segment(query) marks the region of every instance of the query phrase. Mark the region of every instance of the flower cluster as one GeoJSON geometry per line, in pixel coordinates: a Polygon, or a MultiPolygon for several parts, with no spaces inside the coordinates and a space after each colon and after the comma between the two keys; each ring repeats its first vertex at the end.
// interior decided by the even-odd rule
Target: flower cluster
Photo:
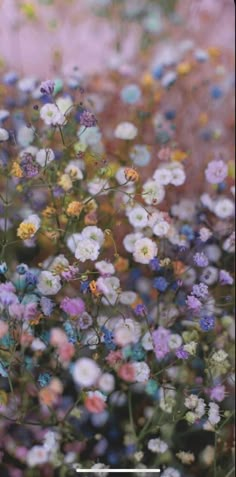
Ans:
{"type": "MultiPolygon", "coordinates": [[[[145,469],[160,466],[162,477],[210,475],[212,466],[219,470],[219,477],[226,475],[230,466],[231,444],[233,372],[233,291],[234,279],[233,260],[235,237],[233,229],[233,177],[231,140],[224,132],[224,122],[215,130],[216,105],[205,112],[193,96],[193,85],[200,89],[195,71],[205,67],[213,82],[219,68],[210,50],[200,53],[193,45],[173,61],[163,61],[144,73],[115,71],[108,74],[109,93],[96,91],[96,78],[88,78],[81,89],[80,80],[71,82],[71,78],[39,81],[3,75],[1,82],[5,100],[0,111],[0,235],[1,251],[0,274],[0,427],[2,463],[0,467],[12,477],[34,476],[38,467],[43,476],[53,476],[58,469],[66,476],[78,462],[81,467],[105,469],[115,467],[145,469]],[[186,118],[185,97],[190,97],[187,107],[191,114],[186,118]],[[217,130],[225,147],[218,143],[217,130]],[[203,157],[196,163],[195,154],[203,157]]],[[[227,105],[233,85],[224,78],[229,72],[218,74],[219,87],[223,87],[227,105]]],[[[208,94],[212,104],[220,98],[210,95],[208,83],[203,83],[201,95],[208,94]]]]}

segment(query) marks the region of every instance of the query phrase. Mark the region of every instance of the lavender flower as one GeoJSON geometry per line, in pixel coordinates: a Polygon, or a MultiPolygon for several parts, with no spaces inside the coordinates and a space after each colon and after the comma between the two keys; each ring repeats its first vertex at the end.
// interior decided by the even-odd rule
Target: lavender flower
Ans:
{"type": "Polygon", "coordinates": [[[193,295],[200,299],[202,298],[203,299],[207,297],[208,295],[208,286],[205,284],[201,282],[202,283],[196,284],[194,285],[191,294],[193,295]]]}
{"type": "Polygon", "coordinates": [[[80,125],[85,127],[88,128],[96,126],[97,122],[96,118],[95,118],[94,114],[86,110],[85,110],[81,113],[80,118],[80,125]]]}
{"type": "Polygon", "coordinates": [[[135,310],[134,311],[137,316],[145,316],[147,313],[147,309],[145,305],[143,304],[138,304],[135,308],[135,310]]]}
{"type": "Polygon", "coordinates": [[[197,266],[201,267],[205,267],[209,265],[209,261],[206,255],[202,252],[200,253],[196,253],[193,258],[193,259],[197,266]]]}
{"type": "Polygon", "coordinates": [[[39,172],[39,167],[35,162],[31,154],[26,154],[20,164],[21,168],[23,171],[24,176],[27,178],[31,178],[36,176],[39,172]]]}
{"type": "Polygon", "coordinates": [[[43,313],[45,316],[50,316],[52,312],[55,305],[54,304],[51,299],[50,299],[46,297],[41,297],[40,301],[40,305],[43,313]]]}
{"type": "Polygon", "coordinates": [[[186,301],[186,305],[187,303],[188,308],[195,312],[199,312],[202,306],[201,301],[200,303],[199,299],[192,295],[188,295],[186,301]]]}
{"type": "Polygon", "coordinates": [[[54,81],[49,80],[45,80],[47,81],[42,82],[40,86],[40,91],[42,94],[51,95],[53,94],[55,85],[54,81]]]}
{"type": "Polygon", "coordinates": [[[176,353],[176,357],[180,358],[178,359],[182,359],[184,360],[189,358],[189,354],[186,350],[185,351],[183,347],[179,347],[181,348],[177,349],[175,355],[176,353]]]}
{"type": "Polygon", "coordinates": [[[226,270],[220,270],[219,276],[220,284],[223,285],[232,285],[234,282],[233,278],[231,276],[226,270]]]}
{"type": "Polygon", "coordinates": [[[200,326],[203,331],[209,331],[213,329],[214,329],[215,325],[215,317],[211,316],[206,316],[202,318],[201,317],[200,323],[199,321],[200,326]]]}

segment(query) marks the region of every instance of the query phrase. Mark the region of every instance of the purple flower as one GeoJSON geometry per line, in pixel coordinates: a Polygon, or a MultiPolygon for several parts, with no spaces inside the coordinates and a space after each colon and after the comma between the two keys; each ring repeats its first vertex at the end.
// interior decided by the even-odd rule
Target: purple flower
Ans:
{"type": "Polygon", "coordinates": [[[93,321],[91,316],[86,312],[83,312],[81,316],[79,317],[78,324],[79,328],[83,330],[89,328],[92,324],[93,321]]]}
{"type": "Polygon", "coordinates": [[[220,270],[219,276],[220,284],[223,285],[232,285],[234,282],[233,278],[231,276],[226,270],[220,270]]]}
{"type": "Polygon", "coordinates": [[[195,284],[193,287],[191,294],[197,297],[198,298],[203,298],[203,299],[207,297],[208,295],[208,287],[207,285],[203,283],[198,283],[200,284],[195,284]]]}
{"type": "Polygon", "coordinates": [[[79,119],[81,127],[82,126],[86,126],[84,127],[88,128],[96,126],[97,122],[96,118],[95,118],[94,114],[86,110],[84,110],[81,114],[79,119]]]}
{"type": "Polygon", "coordinates": [[[207,168],[205,171],[205,176],[208,182],[212,184],[218,184],[220,183],[227,177],[228,173],[228,166],[221,160],[214,160],[209,163],[207,168]]]}
{"type": "Polygon", "coordinates": [[[153,338],[155,354],[157,358],[158,359],[162,359],[170,352],[168,344],[169,339],[170,331],[162,327],[160,327],[152,333],[152,338],[153,338]]]}
{"type": "Polygon", "coordinates": [[[218,385],[216,386],[210,390],[210,398],[219,402],[222,402],[224,400],[225,394],[225,386],[223,385],[218,385]]]}
{"type": "Polygon", "coordinates": [[[139,304],[135,307],[134,311],[137,316],[145,316],[147,313],[147,309],[145,305],[143,304],[139,304]]]}
{"type": "Polygon", "coordinates": [[[214,329],[215,325],[215,317],[213,316],[206,316],[202,318],[201,319],[199,323],[202,330],[206,332],[211,330],[214,329]]]}
{"type": "Polygon", "coordinates": [[[21,168],[23,171],[24,176],[27,178],[31,178],[36,176],[39,172],[39,168],[38,166],[33,159],[32,155],[30,154],[25,154],[23,159],[20,164],[21,168]]]}
{"type": "Polygon", "coordinates": [[[51,299],[50,299],[46,297],[41,297],[40,301],[40,305],[43,313],[45,316],[50,316],[52,312],[55,305],[54,304],[51,299]]]}
{"type": "Polygon", "coordinates": [[[42,82],[40,86],[40,92],[43,94],[52,95],[54,91],[55,84],[54,81],[49,80],[45,80],[47,81],[42,82]]]}
{"type": "Polygon", "coordinates": [[[186,350],[185,351],[183,347],[179,347],[181,348],[177,349],[175,355],[176,353],[176,355],[179,359],[183,359],[184,360],[189,358],[189,354],[186,350]]]}
{"type": "Polygon", "coordinates": [[[63,311],[67,313],[71,316],[75,316],[80,315],[85,311],[85,305],[82,299],[78,298],[73,298],[65,297],[62,301],[60,305],[60,307],[63,311]]]}
{"type": "Polygon", "coordinates": [[[193,258],[193,259],[197,266],[201,267],[205,267],[209,265],[209,261],[206,255],[202,252],[200,253],[196,253],[193,258]]]}
{"type": "Polygon", "coordinates": [[[151,259],[149,263],[149,265],[151,269],[151,270],[156,271],[160,270],[160,266],[159,261],[157,257],[156,257],[152,259],[151,259]]]}
{"type": "Polygon", "coordinates": [[[69,266],[68,269],[62,272],[61,275],[65,281],[69,281],[74,279],[75,278],[76,278],[78,271],[79,273],[79,268],[74,266],[69,266]]]}
{"type": "Polygon", "coordinates": [[[199,312],[202,306],[201,301],[200,303],[199,299],[192,295],[188,295],[186,301],[186,305],[187,303],[188,308],[195,312],[199,312]]]}

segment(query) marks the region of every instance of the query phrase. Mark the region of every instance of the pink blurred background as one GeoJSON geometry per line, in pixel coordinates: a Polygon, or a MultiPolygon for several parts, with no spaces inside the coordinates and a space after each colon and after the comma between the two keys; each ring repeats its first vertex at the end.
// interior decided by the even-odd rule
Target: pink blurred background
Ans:
{"type": "MultiPolygon", "coordinates": [[[[71,70],[74,66],[78,66],[82,73],[100,72],[116,59],[115,43],[117,39],[118,24],[97,16],[91,8],[91,0],[55,0],[52,5],[45,5],[36,0],[29,2],[18,0],[0,0],[0,62],[8,69],[14,69],[25,75],[46,77],[55,72],[71,70]],[[27,19],[26,10],[22,11],[22,5],[33,6],[35,10],[35,19],[27,19]]],[[[169,30],[170,39],[195,39],[200,47],[217,46],[230,54],[234,54],[234,30],[235,8],[233,0],[179,0],[177,11],[182,19],[182,25],[169,30]]],[[[139,52],[140,25],[132,23],[125,30],[125,34],[122,38],[119,56],[122,63],[131,63],[135,61],[139,52]]],[[[158,43],[158,36],[154,36],[154,41],[158,43]]]]}

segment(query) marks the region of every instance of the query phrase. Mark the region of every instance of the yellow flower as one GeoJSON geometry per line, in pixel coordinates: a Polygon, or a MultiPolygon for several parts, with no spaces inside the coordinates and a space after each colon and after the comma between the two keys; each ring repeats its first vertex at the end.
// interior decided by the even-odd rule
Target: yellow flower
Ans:
{"type": "Polygon", "coordinates": [[[58,183],[65,191],[69,191],[72,187],[72,181],[69,175],[67,174],[63,174],[59,180],[58,183]]]}
{"type": "Polygon", "coordinates": [[[81,202],[77,201],[72,201],[68,206],[66,211],[69,216],[79,216],[83,208],[83,204],[81,202]]]}
{"type": "Polygon", "coordinates": [[[221,50],[217,47],[212,46],[207,49],[209,50],[207,50],[209,55],[214,59],[218,59],[221,55],[221,50]]]}
{"type": "Polygon", "coordinates": [[[21,5],[21,9],[22,11],[28,19],[33,20],[35,20],[37,17],[35,6],[30,2],[25,2],[21,5]]]}
{"type": "Polygon", "coordinates": [[[199,117],[199,122],[200,126],[205,126],[208,122],[209,118],[208,120],[208,116],[206,112],[205,114],[204,112],[200,114],[199,117]]]}
{"type": "Polygon", "coordinates": [[[15,177],[19,178],[23,177],[23,173],[21,168],[19,164],[15,161],[14,161],[12,165],[11,172],[11,174],[15,177]]]}
{"type": "Polygon", "coordinates": [[[135,169],[131,168],[126,168],[124,172],[125,177],[127,181],[135,182],[139,179],[139,175],[137,171],[135,169]]]}
{"type": "Polygon", "coordinates": [[[57,210],[53,207],[48,206],[48,207],[45,208],[42,212],[42,216],[45,217],[51,217],[55,215],[56,211],[57,210]]]}
{"type": "Polygon", "coordinates": [[[181,162],[185,160],[188,156],[187,153],[178,149],[174,150],[171,154],[171,160],[174,161],[181,162]]]}
{"type": "Polygon", "coordinates": [[[19,226],[17,230],[17,236],[23,240],[26,240],[32,238],[35,234],[37,230],[36,226],[32,223],[28,222],[22,222],[19,226]]]}
{"type": "Polygon", "coordinates": [[[92,294],[97,297],[101,295],[101,294],[98,289],[96,283],[96,281],[94,280],[90,282],[89,287],[92,294]]]}
{"type": "Polygon", "coordinates": [[[191,64],[188,62],[181,62],[177,67],[177,73],[181,75],[185,75],[189,74],[192,68],[191,64]]]}
{"type": "Polygon", "coordinates": [[[154,80],[152,76],[148,73],[145,73],[142,78],[142,85],[145,87],[149,87],[153,85],[154,84],[154,80]]]}
{"type": "Polygon", "coordinates": [[[7,403],[8,399],[7,393],[6,392],[1,390],[0,393],[0,406],[4,405],[4,407],[7,403]]]}

